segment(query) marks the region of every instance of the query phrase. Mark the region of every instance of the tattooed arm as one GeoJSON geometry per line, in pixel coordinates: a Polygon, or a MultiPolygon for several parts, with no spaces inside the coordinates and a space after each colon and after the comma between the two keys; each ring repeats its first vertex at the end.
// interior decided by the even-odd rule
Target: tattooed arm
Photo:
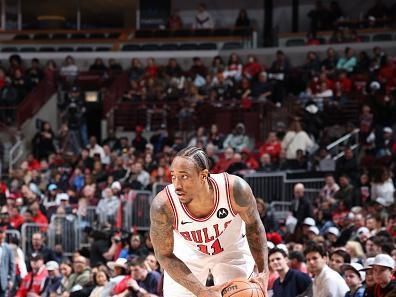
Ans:
{"type": "Polygon", "coordinates": [[[231,175],[230,177],[232,182],[232,205],[235,210],[239,214],[246,225],[246,235],[251,253],[257,266],[259,273],[268,273],[268,253],[266,233],[258,212],[255,198],[249,185],[240,177],[231,175]]]}
{"type": "Polygon", "coordinates": [[[196,278],[188,267],[179,259],[173,254],[173,231],[174,215],[167,197],[161,191],[154,199],[151,206],[150,213],[151,224],[150,231],[150,236],[153,245],[156,258],[165,271],[177,282],[199,297],[221,297],[220,288],[217,287],[207,288],[196,278]]]}

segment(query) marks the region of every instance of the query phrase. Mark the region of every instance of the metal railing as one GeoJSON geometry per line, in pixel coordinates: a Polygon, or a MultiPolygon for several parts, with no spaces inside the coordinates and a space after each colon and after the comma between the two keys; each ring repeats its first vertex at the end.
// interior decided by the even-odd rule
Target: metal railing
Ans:
{"type": "Polygon", "coordinates": [[[152,189],[152,194],[153,198],[166,187],[169,183],[165,183],[157,182],[153,184],[152,189]]]}
{"type": "Polygon", "coordinates": [[[359,145],[359,135],[360,129],[356,129],[351,132],[341,137],[326,147],[327,151],[330,153],[334,160],[338,159],[344,155],[343,149],[347,146],[348,146],[353,150],[357,149],[359,145]]]}
{"type": "Polygon", "coordinates": [[[152,192],[148,191],[134,191],[131,199],[124,204],[123,211],[123,230],[131,230],[132,227],[137,230],[144,231],[149,230],[150,226],[150,207],[152,199],[153,199],[152,192]]]}
{"type": "Polygon", "coordinates": [[[254,173],[248,174],[244,177],[251,187],[256,197],[260,197],[269,202],[287,202],[292,200],[293,196],[293,188],[296,183],[300,183],[304,184],[306,194],[309,199],[314,199],[324,185],[324,178],[305,178],[291,179],[287,177],[288,172],[277,172],[273,173],[254,173]]]}
{"type": "Polygon", "coordinates": [[[24,154],[24,145],[22,140],[20,139],[18,139],[18,140],[12,147],[9,152],[9,173],[12,173],[12,169],[13,170],[15,165],[20,161],[24,154]]]}
{"type": "Polygon", "coordinates": [[[67,256],[71,256],[75,251],[79,249],[80,242],[79,239],[79,222],[77,217],[73,215],[53,215],[51,218],[51,223],[48,229],[48,246],[54,247],[59,244],[62,245],[63,253],[67,256]]]}

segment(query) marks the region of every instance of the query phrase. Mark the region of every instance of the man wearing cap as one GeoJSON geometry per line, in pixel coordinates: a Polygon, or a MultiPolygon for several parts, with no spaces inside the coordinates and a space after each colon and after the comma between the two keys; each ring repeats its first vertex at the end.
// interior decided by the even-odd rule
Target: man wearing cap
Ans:
{"type": "Polygon", "coordinates": [[[302,240],[303,242],[308,241],[313,239],[312,236],[312,230],[310,230],[311,227],[315,227],[316,225],[316,223],[314,219],[310,217],[306,217],[308,218],[305,218],[301,225],[302,236],[302,240]]]}
{"type": "Polygon", "coordinates": [[[395,268],[395,262],[392,257],[386,254],[378,254],[374,259],[374,261],[372,265],[374,274],[374,279],[376,284],[374,288],[374,297],[396,297],[396,280],[392,280],[393,272],[395,268]]]}
{"type": "Polygon", "coordinates": [[[326,230],[325,234],[329,242],[333,245],[335,244],[340,234],[340,232],[338,228],[336,227],[330,227],[326,230]]]}
{"type": "Polygon", "coordinates": [[[43,255],[36,253],[32,253],[30,263],[31,268],[31,272],[23,278],[15,297],[35,297],[40,296],[41,290],[44,284],[44,282],[48,274],[47,270],[44,264],[43,255]]]}
{"type": "Polygon", "coordinates": [[[274,283],[272,288],[273,292],[273,297],[296,296],[304,292],[312,282],[310,277],[306,274],[296,270],[289,268],[288,262],[288,258],[286,252],[282,249],[277,247],[270,250],[268,255],[269,259],[269,264],[273,271],[275,271],[279,274],[279,278],[276,279],[274,283]]]}
{"type": "Polygon", "coordinates": [[[365,289],[363,285],[362,287],[362,282],[364,281],[365,277],[365,272],[360,270],[364,269],[363,268],[362,264],[357,263],[354,263],[350,264],[346,264],[341,267],[345,281],[350,289],[350,291],[346,293],[345,297],[363,297],[365,293],[365,289]]]}
{"type": "Polygon", "coordinates": [[[315,226],[310,226],[308,230],[308,234],[307,236],[309,241],[314,241],[317,236],[319,236],[319,229],[315,226]]]}
{"type": "Polygon", "coordinates": [[[43,289],[41,291],[41,297],[51,297],[51,294],[57,292],[57,291],[61,284],[62,277],[60,274],[59,269],[59,265],[57,262],[53,261],[48,261],[45,266],[48,272],[48,275],[45,280],[44,283],[43,289]]]}
{"type": "Polygon", "coordinates": [[[0,297],[6,297],[8,290],[12,288],[14,282],[15,276],[15,268],[14,257],[12,252],[9,246],[5,241],[6,234],[4,229],[0,229],[0,263],[1,267],[0,280],[0,297]]]}

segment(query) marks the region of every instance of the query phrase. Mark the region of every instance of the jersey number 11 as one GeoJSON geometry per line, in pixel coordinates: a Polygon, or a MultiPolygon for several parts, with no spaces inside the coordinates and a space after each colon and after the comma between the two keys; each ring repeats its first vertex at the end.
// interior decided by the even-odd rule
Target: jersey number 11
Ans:
{"type": "Polygon", "coordinates": [[[206,245],[197,245],[199,249],[199,251],[205,254],[210,255],[215,255],[220,253],[224,250],[221,245],[219,239],[216,239],[210,247],[210,251],[208,250],[208,246],[206,245]]]}

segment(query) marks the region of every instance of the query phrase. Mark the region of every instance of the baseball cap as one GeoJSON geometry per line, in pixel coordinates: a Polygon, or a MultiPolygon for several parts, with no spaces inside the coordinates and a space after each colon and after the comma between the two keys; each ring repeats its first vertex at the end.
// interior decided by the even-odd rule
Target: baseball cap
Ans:
{"type": "Polygon", "coordinates": [[[376,258],[372,257],[369,257],[371,258],[367,258],[366,261],[365,266],[361,269],[360,270],[366,271],[366,270],[374,268],[372,266],[373,262],[374,264],[374,259],[376,258]]]}
{"type": "Polygon", "coordinates": [[[384,133],[393,133],[393,132],[392,128],[388,127],[384,127],[383,130],[384,133]]]}
{"type": "Polygon", "coordinates": [[[114,270],[115,267],[120,267],[126,269],[127,269],[127,259],[123,258],[119,258],[114,262],[115,261],[108,262],[107,266],[111,269],[114,270]]]}
{"type": "Polygon", "coordinates": [[[326,232],[327,233],[329,233],[335,235],[337,238],[340,234],[340,232],[338,228],[334,227],[329,227],[326,232]]]}
{"type": "Polygon", "coordinates": [[[58,194],[57,194],[56,198],[60,200],[69,200],[69,195],[66,193],[60,193],[58,194]]]}
{"type": "Polygon", "coordinates": [[[286,245],[282,243],[275,246],[280,249],[282,249],[288,256],[289,252],[289,251],[286,245]]]}
{"type": "Polygon", "coordinates": [[[314,233],[315,235],[319,235],[319,229],[315,226],[310,226],[308,230],[314,233]]]}
{"type": "Polygon", "coordinates": [[[31,257],[31,261],[43,260],[44,259],[42,254],[38,253],[32,253],[31,257]]]}
{"type": "Polygon", "coordinates": [[[395,265],[395,263],[392,257],[386,254],[379,254],[374,258],[374,263],[373,261],[372,266],[378,265],[379,266],[383,266],[392,269],[394,269],[395,265]]]}
{"type": "Polygon", "coordinates": [[[365,278],[365,272],[361,269],[363,269],[363,266],[361,264],[357,263],[352,263],[348,264],[345,264],[341,266],[342,273],[343,272],[345,272],[347,270],[351,270],[355,272],[359,277],[360,275],[361,280],[364,280],[365,278]]]}
{"type": "Polygon", "coordinates": [[[56,184],[51,184],[48,186],[48,190],[51,191],[57,190],[57,188],[58,188],[56,184]]]}
{"type": "Polygon", "coordinates": [[[53,261],[50,261],[45,264],[47,270],[50,271],[57,270],[59,268],[59,264],[57,262],[53,261]]]}
{"type": "Polygon", "coordinates": [[[272,249],[276,246],[275,245],[273,242],[269,241],[267,243],[268,249],[272,249]]]}
{"type": "Polygon", "coordinates": [[[366,227],[361,227],[357,230],[357,234],[359,235],[363,235],[364,234],[369,235],[370,233],[369,229],[366,227]]]}
{"type": "Polygon", "coordinates": [[[316,223],[314,219],[310,217],[306,217],[303,222],[303,225],[314,226],[316,225],[316,223]]]}
{"type": "Polygon", "coordinates": [[[111,189],[121,190],[122,189],[121,185],[119,181],[114,181],[111,186],[111,189]]]}

